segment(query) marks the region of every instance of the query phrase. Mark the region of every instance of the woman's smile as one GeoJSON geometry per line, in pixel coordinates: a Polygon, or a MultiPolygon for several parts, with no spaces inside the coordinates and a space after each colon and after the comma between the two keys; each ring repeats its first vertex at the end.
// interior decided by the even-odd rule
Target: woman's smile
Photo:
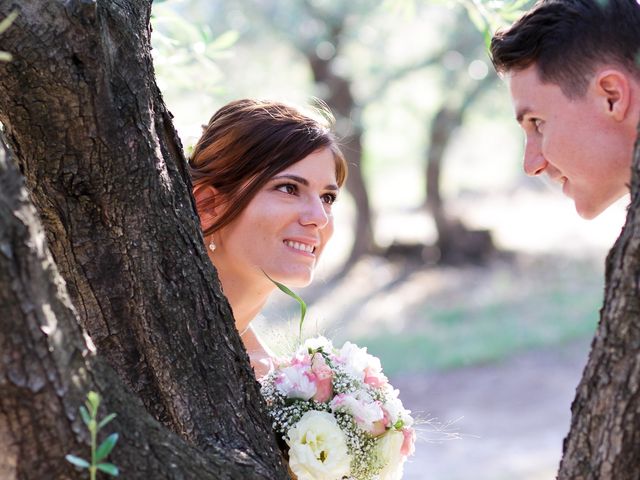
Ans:
{"type": "Polygon", "coordinates": [[[298,253],[303,253],[313,258],[315,258],[314,254],[316,249],[315,245],[303,241],[297,240],[290,240],[288,239],[283,241],[286,246],[294,250],[298,253]]]}

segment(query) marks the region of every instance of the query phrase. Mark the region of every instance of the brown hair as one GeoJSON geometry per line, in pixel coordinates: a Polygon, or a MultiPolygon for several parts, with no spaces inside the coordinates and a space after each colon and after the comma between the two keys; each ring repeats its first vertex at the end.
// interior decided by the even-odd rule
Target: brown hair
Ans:
{"type": "Polygon", "coordinates": [[[599,63],[615,63],[625,68],[633,74],[640,75],[638,56],[640,49],[640,6],[637,0],[539,0],[533,8],[506,30],[498,31],[492,39],[490,48],[493,64],[499,73],[523,70],[535,64],[541,80],[557,84],[569,98],[581,97],[585,93],[590,78],[599,63]]]}
{"type": "Polygon", "coordinates": [[[330,148],[335,158],[337,184],[342,187],[347,175],[347,163],[330,128],[333,117],[326,106],[316,107],[317,111],[323,116],[323,120],[316,120],[283,103],[243,99],[229,103],[214,114],[196,145],[189,161],[189,169],[195,189],[205,185],[214,187],[218,194],[213,198],[196,202],[198,214],[223,204],[227,206],[203,232],[205,237],[231,223],[244,209],[261,188],[277,173],[294,164],[319,149],[330,148]]]}

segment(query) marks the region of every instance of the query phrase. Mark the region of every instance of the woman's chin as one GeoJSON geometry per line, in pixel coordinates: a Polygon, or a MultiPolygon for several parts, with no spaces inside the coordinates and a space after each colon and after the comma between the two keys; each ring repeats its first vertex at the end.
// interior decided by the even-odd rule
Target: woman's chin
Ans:
{"type": "Polygon", "coordinates": [[[288,286],[295,288],[304,288],[308,286],[312,283],[312,278],[308,278],[304,279],[297,278],[295,279],[291,279],[291,281],[287,282],[281,282],[288,286]]]}
{"type": "Polygon", "coordinates": [[[290,272],[280,272],[269,275],[272,279],[288,287],[293,288],[302,288],[306,287],[310,285],[313,279],[313,271],[299,272],[294,273],[290,272]]]}

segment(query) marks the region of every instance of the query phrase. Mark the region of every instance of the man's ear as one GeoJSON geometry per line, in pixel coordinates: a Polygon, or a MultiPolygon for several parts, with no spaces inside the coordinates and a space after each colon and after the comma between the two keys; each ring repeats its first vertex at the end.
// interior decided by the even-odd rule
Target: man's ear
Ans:
{"type": "Polygon", "coordinates": [[[629,110],[631,93],[631,88],[628,75],[622,71],[617,69],[608,69],[600,71],[596,76],[595,81],[596,93],[606,102],[605,107],[607,111],[616,121],[620,121],[624,120],[629,110]]]}
{"type": "Polygon", "coordinates": [[[196,207],[201,223],[201,227],[204,232],[206,230],[212,225],[215,220],[216,214],[216,198],[218,194],[217,190],[212,185],[199,185],[194,188],[193,193],[196,203],[196,207]]]}

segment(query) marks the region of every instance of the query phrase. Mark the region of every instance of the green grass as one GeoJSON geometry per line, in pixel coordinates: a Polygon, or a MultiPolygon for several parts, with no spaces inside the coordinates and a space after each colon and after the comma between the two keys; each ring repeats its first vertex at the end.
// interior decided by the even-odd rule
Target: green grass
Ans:
{"type": "Polygon", "coordinates": [[[602,298],[595,288],[585,292],[568,289],[561,291],[549,288],[512,301],[493,301],[477,307],[462,305],[449,308],[422,307],[421,313],[424,319],[421,328],[411,334],[386,332],[373,336],[365,336],[353,340],[361,346],[368,346],[370,353],[380,357],[386,373],[390,375],[401,372],[446,369],[500,360],[521,350],[560,344],[575,339],[593,335],[597,324],[602,298]]]}

